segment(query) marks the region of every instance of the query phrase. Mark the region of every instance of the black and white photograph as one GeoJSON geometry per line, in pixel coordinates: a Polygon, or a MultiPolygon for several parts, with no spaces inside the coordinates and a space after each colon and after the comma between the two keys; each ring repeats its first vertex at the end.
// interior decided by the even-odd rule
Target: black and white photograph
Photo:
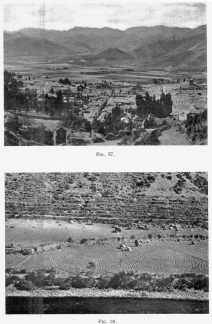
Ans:
{"type": "Polygon", "coordinates": [[[208,245],[208,172],[101,172],[41,173],[5,173],[5,200],[6,314],[209,314],[209,268],[208,245]]]}
{"type": "Polygon", "coordinates": [[[23,2],[5,2],[3,9],[4,89],[4,146],[98,146],[189,145],[207,145],[207,20],[207,2],[142,1],[132,2],[65,2],[61,1],[23,2]]]}
{"type": "Polygon", "coordinates": [[[91,0],[4,0],[2,4],[2,103],[0,151],[1,159],[0,172],[1,250],[0,315],[6,324],[36,322],[41,320],[53,324],[111,324],[150,324],[209,323],[211,315],[209,278],[211,269],[210,214],[210,184],[212,180],[211,163],[210,114],[211,62],[212,1],[178,0],[91,0]]]}

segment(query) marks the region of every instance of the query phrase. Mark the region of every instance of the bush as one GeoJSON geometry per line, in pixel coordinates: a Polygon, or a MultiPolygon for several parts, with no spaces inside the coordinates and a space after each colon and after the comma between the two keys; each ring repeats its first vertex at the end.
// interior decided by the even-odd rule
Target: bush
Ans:
{"type": "Polygon", "coordinates": [[[67,280],[63,282],[59,285],[59,288],[62,290],[69,290],[72,286],[71,287],[71,282],[68,280],[67,280]]]}
{"type": "Polygon", "coordinates": [[[88,239],[84,238],[82,240],[81,238],[80,244],[84,244],[87,243],[88,239]]]}
{"type": "Polygon", "coordinates": [[[134,279],[133,277],[133,273],[120,272],[115,274],[111,277],[109,282],[108,284],[109,288],[118,289],[127,289],[129,286],[130,282],[134,279]]]}
{"type": "Polygon", "coordinates": [[[67,240],[67,242],[72,243],[74,243],[74,239],[71,237],[70,236],[67,240]]]}
{"type": "Polygon", "coordinates": [[[26,269],[22,269],[22,271],[21,269],[19,273],[22,274],[27,274],[27,270],[26,269]]]}
{"type": "Polygon", "coordinates": [[[109,287],[109,285],[110,277],[106,276],[100,276],[97,280],[96,287],[99,289],[105,289],[109,287]]]}
{"type": "Polygon", "coordinates": [[[43,271],[41,270],[40,269],[37,273],[35,272],[31,272],[25,276],[25,280],[32,282],[34,286],[38,287],[42,288],[45,284],[46,277],[43,271]]]}
{"type": "Polygon", "coordinates": [[[34,289],[34,287],[31,281],[23,279],[21,279],[15,283],[14,286],[19,290],[25,290],[29,291],[34,289]]]}
{"type": "Polygon", "coordinates": [[[176,279],[173,283],[173,288],[181,290],[184,290],[192,288],[192,281],[190,279],[186,278],[180,278],[176,279]]]}
{"type": "Polygon", "coordinates": [[[6,268],[5,272],[7,273],[11,273],[12,269],[13,268],[6,268]]]}
{"type": "Polygon", "coordinates": [[[13,284],[19,280],[19,277],[17,276],[9,276],[11,277],[7,277],[6,280],[6,287],[7,287],[12,284],[13,284]]]}
{"type": "Polygon", "coordinates": [[[71,285],[74,288],[86,288],[95,287],[96,285],[96,280],[92,277],[91,276],[87,277],[83,277],[79,275],[75,276],[77,277],[72,278],[71,285]]]}
{"type": "Polygon", "coordinates": [[[53,285],[61,287],[63,286],[66,280],[65,278],[59,278],[61,277],[57,278],[56,278],[52,281],[53,285]]]}
{"type": "Polygon", "coordinates": [[[45,286],[50,286],[54,285],[55,279],[56,279],[55,274],[55,272],[53,271],[48,274],[50,275],[48,275],[44,278],[43,283],[45,286]]]}
{"type": "Polygon", "coordinates": [[[198,275],[194,280],[193,288],[197,290],[203,290],[207,292],[209,292],[209,278],[207,276],[203,275],[198,275]]]}
{"type": "Polygon", "coordinates": [[[94,270],[96,269],[96,266],[94,262],[89,262],[87,266],[87,269],[94,270]]]}

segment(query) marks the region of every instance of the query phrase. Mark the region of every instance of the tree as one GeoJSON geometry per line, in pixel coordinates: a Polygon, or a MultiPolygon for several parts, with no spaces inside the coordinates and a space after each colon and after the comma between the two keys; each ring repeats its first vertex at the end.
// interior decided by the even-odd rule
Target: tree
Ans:
{"type": "Polygon", "coordinates": [[[116,104],[116,105],[112,110],[112,118],[116,118],[115,119],[120,117],[122,113],[122,109],[116,104]]]}
{"type": "Polygon", "coordinates": [[[63,102],[63,95],[61,90],[60,89],[57,93],[57,102],[59,103],[63,102]]]}

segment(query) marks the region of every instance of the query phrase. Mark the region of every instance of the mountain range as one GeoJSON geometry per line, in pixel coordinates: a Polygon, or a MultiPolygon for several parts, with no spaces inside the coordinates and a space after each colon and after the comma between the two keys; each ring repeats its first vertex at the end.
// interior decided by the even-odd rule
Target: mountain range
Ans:
{"type": "Polygon", "coordinates": [[[86,60],[92,62],[100,60],[111,61],[122,61],[129,60],[144,61],[154,65],[160,64],[165,67],[172,66],[197,66],[205,68],[207,64],[207,37],[206,24],[193,29],[161,26],[149,27],[133,27],[124,31],[107,27],[99,28],[75,27],[66,31],[38,29],[39,28],[27,28],[14,32],[4,32],[4,50],[5,58],[22,57],[30,56],[42,58],[51,58],[59,56],[63,56],[86,55],[86,60]]]}

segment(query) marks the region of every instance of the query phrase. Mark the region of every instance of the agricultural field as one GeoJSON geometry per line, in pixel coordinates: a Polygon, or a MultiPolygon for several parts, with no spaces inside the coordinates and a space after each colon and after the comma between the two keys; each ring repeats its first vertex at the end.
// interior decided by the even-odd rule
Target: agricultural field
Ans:
{"type": "Polygon", "coordinates": [[[74,81],[80,81],[84,78],[90,82],[94,82],[94,83],[98,80],[106,79],[109,81],[121,81],[126,82],[126,80],[134,82],[141,82],[146,83],[151,82],[153,78],[158,78],[162,77],[165,79],[169,80],[171,76],[169,73],[162,70],[155,71],[147,70],[144,68],[135,69],[135,71],[127,72],[122,70],[128,68],[132,68],[132,64],[131,66],[126,65],[120,66],[105,65],[103,68],[108,70],[108,74],[102,73],[101,75],[101,66],[86,66],[73,64],[69,64],[67,70],[62,68],[67,66],[67,64],[56,64],[46,63],[40,64],[25,62],[10,62],[10,64],[5,63],[4,67],[6,70],[15,72],[20,73],[25,77],[31,77],[38,82],[43,81],[48,82],[48,86],[52,86],[54,82],[58,82],[59,78],[63,78],[67,77],[74,81]],[[88,74],[94,72],[99,72],[99,74],[94,75],[88,74]],[[43,75],[52,77],[50,79],[45,79],[43,75]]]}
{"type": "Polygon", "coordinates": [[[91,238],[94,236],[95,238],[114,237],[113,228],[112,230],[111,225],[103,224],[97,224],[89,225],[82,223],[69,223],[65,221],[43,220],[17,220],[9,219],[6,223],[6,244],[36,244],[50,242],[55,242],[66,241],[69,237],[73,237],[73,239],[79,240],[85,238],[91,238]]]}
{"type": "Polygon", "coordinates": [[[135,228],[128,229],[126,228],[122,228],[122,232],[118,233],[114,233],[114,228],[109,224],[101,224],[95,223],[92,225],[88,225],[85,223],[74,222],[70,223],[62,220],[58,221],[52,220],[35,220],[25,219],[27,220],[19,219],[8,219],[6,222],[6,244],[23,245],[37,244],[50,242],[55,243],[65,241],[70,237],[79,241],[84,238],[89,239],[93,237],[97,239],[111,238],[115,238],[115,239],[123,237],[128,240],[133,234],[136,238],[145,239],[151,234],[153,238],[160,234],[164,239],[171,240],[171,235],[175,239],[184,235],[193,235],[198,234],[207,235],[207,230],[200,228],[182,228],[177,232],[173,229],[169,229],[163,230],[159,227],[153,226],[150,225],[148,231],[135,228]]]}
{"type": "Polygon", "coordinates": [[[195,245],[191,245],[191,240],[187,236],[201,235],[206,236],[207,230],[198,228],[188,229],[182,228],[177,232],[171,229],[163,230],[157,226],[150,226],[148,231],[135,228],[130,229],[122,228],[121,233],[114,233],[114,228],[109,224],[101,224],[95,223],[91,226],[84,223],[75,222],[69,223],[65,221],[8,219],[6,222],[6,245],[13,244],[13,247],[39,246],[43,244],[66,242],[70,236],[73,240],[73,244],[68,247],[64,247],[60,249],[55,248],[31,255],[11,254],[6,254],[6,267],[13,267],[20,270],[25,269],[30,270],[49,269],[53,268],[59,271],[78,273],[85,271],[89,262],[94,262],[97,273],[110,273],[123,271],[148,272],[165,274],[191,272],[208,274],[208,241],[197,239],[195,245]],[[119,249],[121,242],[133,249],[130,253],[119,249]],[[137,249],[134,243],[135,237],[141,242],[137,249]],[[80,244],[82,239],[89,240],[84,244],[80,244]],[[183,234],[187,237],[183,241],[183,234]]]}
{"type": "Polygon", "coordinates": [[[85,272],[89,262],[93,262],[96,266],[96,272],[101,274],[110,273],[114,273],[122,271],[141,273],[146,272],[162,274],[188,273],[190,272],[208,274],[207,244],[202,242],[197,243],[193,249],[188,242],[180,242],[170,243],[158,242],[144,243],[138,247],[132,247],[131,253],[119,250],[117,241],[112,244],[108,245],[80,246],[73,246],[57,250],[47,251],[43,253],[29,256],[24,261],[17,259],[12,256],[13,260],[12,262],[9,255],[6,259],[6,267],[13,266],[17,269],[38,270],[45,269],[47,270],[53,268],[57,270],[74,273],[85,272]]]}
{"type": "Polygon", "coordinates": [[[78,64],[70,63],[66,60],[62,63],[34,62],[6,60],[4,64],[4,68],[9,71],[22,74],[25,77],[33,77],[35,81],[39,82],[41,81],[48,82],[49,86],[52,86],[54,82],[58,82],[59,78],[63,78],[67,77],[75,82],[79,81],[80,83],[83,78],[90,82],[100,81],[103,79],[107,79],[108,81],[133,82],[137,82],[145,84],[151,83],[154,78],[162,78],[165,80],[169,80],[172,78],[180,78],[192,75],[197,80],[204,80],[206,83],[207,77],[207,72],[201,72],[186,70],[173,73],[167,70],[159,69],[143,66],[140,62],[132,63],[125,63],[117,64],[117,62],[103,63],[98,63],[98,65],[78,64]],[[101,74],[101,69],[109,72],[101,74]],[[52,77],[49,79],[45,79],[43,75],[52,77]],[[92,76],[91,72],[100,72],[92,76]],[[131,69],[135,71],[123,71],[126,69],[131,69]]]}

